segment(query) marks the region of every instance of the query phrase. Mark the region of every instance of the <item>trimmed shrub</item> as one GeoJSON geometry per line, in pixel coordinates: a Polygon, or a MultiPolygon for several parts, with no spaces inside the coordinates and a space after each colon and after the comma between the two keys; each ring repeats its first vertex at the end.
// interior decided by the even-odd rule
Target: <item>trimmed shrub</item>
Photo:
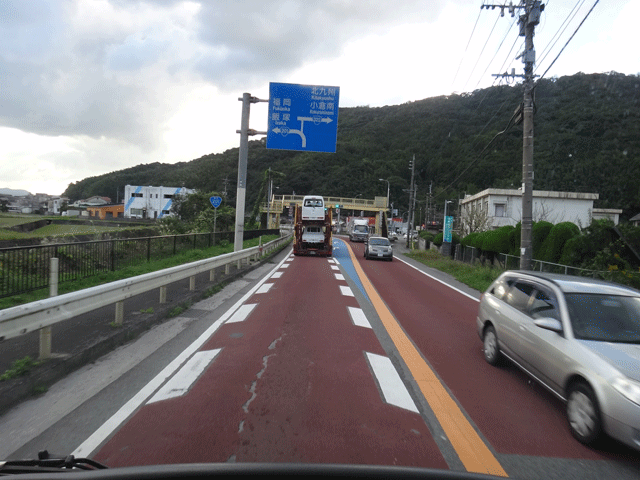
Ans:
{"type": "Polygon", "coordinates": [[[479,234],[479,232],[473,232],[463,238],[460,243],[464,246],[468,246],[475,247],[475,242],[479,234]]]}
{"type": "Polygon", "coordinates": [[[533,249],[532,254],[533,258],[541,259],[541,248],[545,240],[548,236],[550,232],[553,227],[552,223],[544,221],[534,222],[532,226],[532,247],[533,249]]]}
{"type": "Polygon", "coordinates": [[[553,226],[545,240],[544,240],[540,249],[538,259],[548,262],[554,263],[558,263],[561,257],[564,246],[568,240],[580,234],[578,226],[571,222],[563,222],[553,226]]]}
{"type": "Polygon", "coordinates": [[[510,250],[510,243],[509,236],[514,227],[512,226],[504,226],[494,230],[486,232],[487,234],[483,240],[482,246],[482,250],[486,252],[501,253],[507,254],[510,250]]]}

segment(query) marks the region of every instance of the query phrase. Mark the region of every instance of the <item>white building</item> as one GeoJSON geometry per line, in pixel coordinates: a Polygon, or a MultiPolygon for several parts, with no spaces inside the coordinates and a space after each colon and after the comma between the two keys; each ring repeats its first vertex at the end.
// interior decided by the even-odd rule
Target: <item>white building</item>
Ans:
{"type": "Polygon", "coordinates": [[[167,187],[139,186],[125,185],[124,210],[124,217],[129,218],[150,218],[154,219],[169,215],[173,199],[177,195],[187,195],[195,192],[194,190],[183,187],[167,187]]]}
{"type": "MultiPolygon", "coordinates": [[[[463,235],[472,231],[493,229],[508,225],[515,225],[521,220],[522,204],[522,194],[520,190],[506,189],[487,189],[474,195],[468,196],[460,202],[461,217],[463,225],[463,235]],[[470,225],[475,223],[475,228],[470,225]]],[[[582,228],[588,226],[594,217],[593,203],[600,197],[597,193],[561,192],[549,191],[537,191],[533,190],[532,207],[533,221],[546,221],[555,224],[567,221],[571,222],[582,228]]]]}
{"type": "Polygon", "coordinates": [[[609,219],[609,220],[613,221],[614,225],[618,225],[619,221],[619,217],[623,210],[621,209],[610,209],[594,208],[592,212],[592,216],[593,220],[609,219]]]}

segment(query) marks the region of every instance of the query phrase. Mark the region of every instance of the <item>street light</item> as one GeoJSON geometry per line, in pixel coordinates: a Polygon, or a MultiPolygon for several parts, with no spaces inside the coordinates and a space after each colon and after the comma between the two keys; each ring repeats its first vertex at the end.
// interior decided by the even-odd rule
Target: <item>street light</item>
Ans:
{"type": "Polygon", "coordinates": [[[444,230],[444,222],[446,221],[447,211],[447,204],[454,203],[453,201],[447,200],[445,202],[444,211],[443,228],[443,232],[444,230]]]}

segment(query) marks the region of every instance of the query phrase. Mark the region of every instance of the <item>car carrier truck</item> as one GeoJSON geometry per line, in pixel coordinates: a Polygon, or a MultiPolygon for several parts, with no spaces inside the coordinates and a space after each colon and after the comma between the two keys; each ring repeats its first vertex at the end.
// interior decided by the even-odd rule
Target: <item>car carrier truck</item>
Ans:
{"type": "Polygon", "coordinates": [[[294,245],[293,247],[295,255],[307,255],[328,256],[332,256],[332,229],[331,208],[325,210],[323,197],[310,195],[312,196],[305,196],[301,205],[296,206],[295,212],[294,229],[294,245]]]}

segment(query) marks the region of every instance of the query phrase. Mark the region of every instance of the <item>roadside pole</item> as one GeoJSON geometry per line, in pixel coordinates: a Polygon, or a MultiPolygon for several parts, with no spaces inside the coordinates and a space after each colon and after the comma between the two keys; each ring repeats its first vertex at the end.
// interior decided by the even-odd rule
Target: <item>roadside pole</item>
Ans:
{"type": "Polygon", "coordinates": [[[241,129],[236,131],[240,136],[238,172],[236,206],[236,215],[234,241],[234,252],[242,250],[243,246],[244,222],[245,212],[246,182],[248,151],[248,136],[257,134],[266,135],[268,132],[259,132],[249,129],[250,103],[267,102],[269,100],[262,100],[252,96],[250,93],[243,93],[243,97],[238,99],[242,104],[241,129]]]}

